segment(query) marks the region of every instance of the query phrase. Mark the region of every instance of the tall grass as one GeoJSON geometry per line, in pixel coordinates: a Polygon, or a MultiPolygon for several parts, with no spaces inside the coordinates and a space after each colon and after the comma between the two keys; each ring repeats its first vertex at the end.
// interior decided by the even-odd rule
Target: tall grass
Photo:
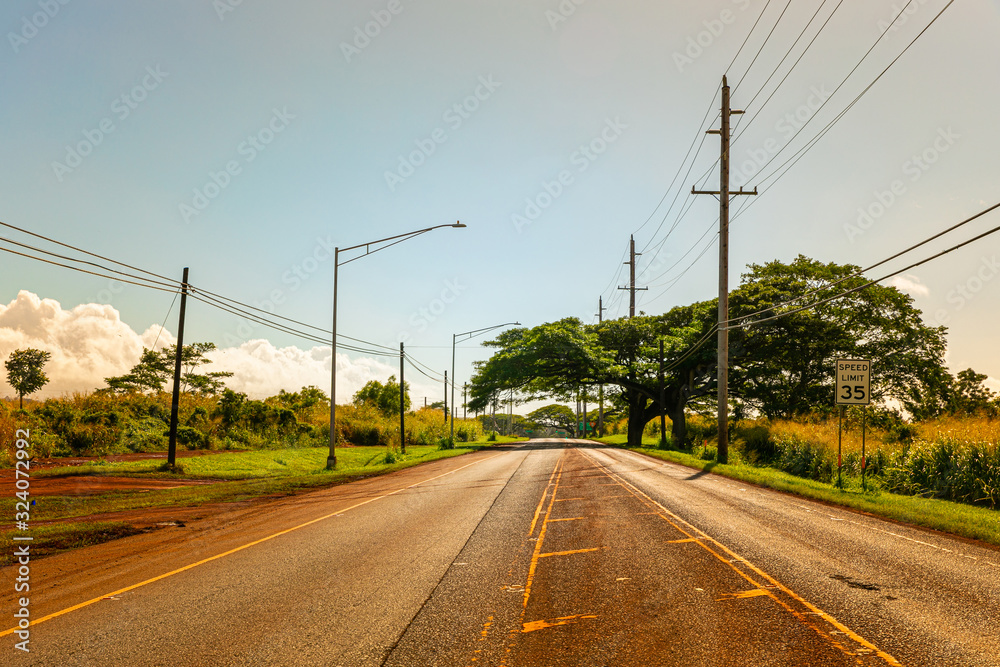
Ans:
{"type": "MultiPolygon", "coordinates": [[[[873,428],[866,433],[863,459],[861,426],[855,417],[846,423],[839,439],[843,474],[860,477],[863,468],[873,481],[891,492],[937,498],[997,508],[1000,497],[1000,423],[983,417],[947,417],[904,428],[896,424],[873,428]]],[[[838,473],[838,424],[836,420],[810,422],[757,420],[738,422],[733,426],[733,442],[737,455],[747,462],[765,464],[798,476],[828,482],[838,473]]]]}
{"type": "MultiPolygon", "coordinates": [[[[167,450],[171,395],[165,393],[121,395],[79,393],[63,398],[27,403],[24,410],[18,410],[16,402],[0,400],[0,466],[12,466],[16,429],[31,429],[31,454],[36,457],[80,455],[98,456],[167,450]]],[[[181,449],[244,450],[320,447],[329,441],[329,403],[324,401],[305,408],[292,410],[271,399],[248,402],[237,420],[228,419],[216,397],[184,394],[180,400],[178,443],[181,449]]],[[[385,416],[373,407],[346,405],[337,409],[337,443],[343,445],[393,447],[399,446],[399,416],[385,416]]],[[[441,446],[450,435],[450,424],[446,423],[440,410],[422,409],[405,415],[406,444],[441,446]]],[[[455,419],[455,440],[460,443],[484,439],[483,428],[478,420],[455,419]]]]}

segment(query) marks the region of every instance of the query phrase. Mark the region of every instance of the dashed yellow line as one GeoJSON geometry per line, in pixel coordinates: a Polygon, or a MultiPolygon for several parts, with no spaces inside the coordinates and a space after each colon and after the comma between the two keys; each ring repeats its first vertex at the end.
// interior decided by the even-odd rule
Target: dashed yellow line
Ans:
{"type": "Polygon", "coordinates": [[[751,589],[751,590],[728,594],[724,594],[722,598],[718,598],[714,601],[724,601],[742,599],[746,599],[763,596],[769,596],[772,594],[768,591],[763,589],[751,589]]]}
{"type": "Polygon", "coordinates": [[[559,556],[572,555],[582,553],[592,552],[599,551],[599,548],[588,548],[584,549],[571,550],[558,552],[552,552],[541,554],[537,557],[540,558],[559,556]]]}
{"type": "Polygon", "coordinates": [[[597,615],[588,614],[588,615],[581,614],[572,616],[562,617],[551,620],[540,620],[522,624],[522,633],[526,633],[553,627],[565,625],[584,619],[596,619],[597,615]]]}

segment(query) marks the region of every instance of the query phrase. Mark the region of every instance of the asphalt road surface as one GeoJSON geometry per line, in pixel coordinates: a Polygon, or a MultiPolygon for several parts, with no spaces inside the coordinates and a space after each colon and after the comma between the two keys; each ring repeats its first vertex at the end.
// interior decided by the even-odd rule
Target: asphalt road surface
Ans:
{"type": "Polygon", "coordinates": [[[574,441],[534,441],[432,463],[381,477],[251,507],[31,563],[29,654],[14,649],[15,567],[3,568],[1,665],[242,665],[441,666],[862,665],[1000,666],[1000,550],[819,504],[618,450],[574,441]]]}

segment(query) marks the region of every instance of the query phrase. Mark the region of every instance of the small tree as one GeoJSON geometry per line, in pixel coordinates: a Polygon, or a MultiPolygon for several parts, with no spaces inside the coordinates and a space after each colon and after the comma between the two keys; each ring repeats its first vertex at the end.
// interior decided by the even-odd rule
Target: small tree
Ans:
{"type": "Polygon", "coordinates": [[[49,381],[42,369],[51,356],[50,352],[29,348],[12,352],[5,364],[8,382],[19,395],[19,408],[23,410],[23,397],[39,390],[49,381]]]}
{"type": "MultiPolygon", "coordinates": [[[[120,393],[126,393],[131,391],[146,392],[160,392],[172,378],[175,365],[176,345],[172,345],[157,351],[144,349],[140,360],[127,375],[105,378],[109,391],[120,393]]],[[[196,343],[183,346],[181,358],[182,363],[181,388],[183,392],[193,391],[203,395],[216,395],[224,389],[223,378],[232,377],[233,373],[220,371],[201,374],[193,372],[198,368],[212,362],[204,355],[216,349],[215,343],[196,343]]]]}
{"type": "MultiPolygon", "coordinates": [[[[355,405],[371,405],[387,416],[397,415],[400,410],[400,386],[393,374],[384,385],[376,380],[369,381],[365,386],[354,395],[353,400],[355,405]]],[[[411,405],[409,393],[409,383],[404,383],[404,399],[403,408],[404,412],[409,410],[411,405]]]]}

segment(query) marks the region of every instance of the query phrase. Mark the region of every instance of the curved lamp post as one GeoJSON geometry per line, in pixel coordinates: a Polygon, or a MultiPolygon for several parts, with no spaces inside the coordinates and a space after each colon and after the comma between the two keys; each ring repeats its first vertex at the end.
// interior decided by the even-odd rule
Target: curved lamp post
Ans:
{"type": "Polygon", "coordinates": [[[334,260],[333,321],[331,372],[330,425],[329,452],[327,462],[327,469],[334,469],[336,465],[335,441],[336,435],[336,398],[337,302],[338,268],[341,263],[339,258],[340,253],[363,248],[365,252],[342,263],[346,264],[438,228],[448,227],[459,228],[466,228],[465,224],[457,222],[453,224],[444,224],[389,237],[345,248],[335,247],[334,260]],[[380,246],[373,249],[371,246],[380,246]]]}
{"type": "Polygon", "coordinates": [[[468,340],[483,333],[496,329],[508,326],[521,326],[520,322],[512,322],[493,326],[457,334],[453,334],[452,376],[451,385],[451,404],[450,439],[453,446],[454,444],[454,424],[455,402],[455,354],[457,338],[461,336],[469,336],[464,340],[468,340]]]}

